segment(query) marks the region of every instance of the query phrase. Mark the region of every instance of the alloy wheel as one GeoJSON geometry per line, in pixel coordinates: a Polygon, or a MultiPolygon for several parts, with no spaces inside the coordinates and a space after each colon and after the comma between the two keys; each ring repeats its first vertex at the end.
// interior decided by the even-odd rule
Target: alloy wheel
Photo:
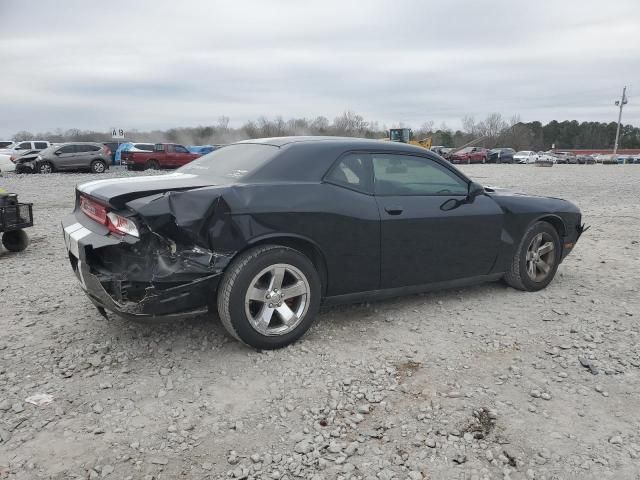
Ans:
{"type": "Polygon", "coordinates": [[[542,232],[533,237],[527,249],[526,256],[526,270],[530,279],[536,282],[543,282],[553,270],[555,262],[555,248],[553,238],[547,232],[542,232]]]}
{"type": "Polygon", "coordinates": [[[45,163],[40,166],[39,170],[41,174],[47,174],[52,173],[52,168],[50,164],[49,163],[45,163]]]}
{"type": "Polygon", "coordinates": [[[261,334],[267,336],[275,336],[287,334],[296,328],[304,317],[309,307],[311,290],[308,280],[301,270],[292,265],[286,264],[275,264],[264,269],[256,275],[250,283],[245,296],[245,311],[247,318],[254,329],[261,334]]]}

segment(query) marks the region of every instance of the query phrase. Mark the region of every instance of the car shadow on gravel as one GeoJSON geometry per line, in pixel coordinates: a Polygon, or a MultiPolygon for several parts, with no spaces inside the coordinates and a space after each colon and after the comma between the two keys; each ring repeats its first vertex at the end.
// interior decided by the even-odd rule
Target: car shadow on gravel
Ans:
{"type": "MultiPolygon", "coordinates": [[[[482,309],[494,309],[502,296],[507,300],[510,294],[525,295],[510,288],[499,281],[460,289],[454,289],[423,293],[371,302],[323,307],[310,331],[302,339],[309,341],[323,341],[324,336],[334,334],[337,328],[348,337],[361,335],[362,329],[381,325],[381,322],[390,322],[401,319],[407,315],[424,315],[425,324],[432,318],[440,318],[456,309],[468,309],[471,304],[482,309]]],[[[232,344],[239,353],[252,350],[234,339],[228,334],[222,325],[217,314],[213,313],[182,320],[159,320],[133,321],[121,318],[115,314],[109,313],[106,322],[95,309],[89,321],[94,322],[93,328],[99,330],[98,335],[118,338],[124,343],[129,343],[141,338],[152,338],[155,342],[176,343],[186,342],[192,343],[197,339],[219,347],[232,344]]]]}

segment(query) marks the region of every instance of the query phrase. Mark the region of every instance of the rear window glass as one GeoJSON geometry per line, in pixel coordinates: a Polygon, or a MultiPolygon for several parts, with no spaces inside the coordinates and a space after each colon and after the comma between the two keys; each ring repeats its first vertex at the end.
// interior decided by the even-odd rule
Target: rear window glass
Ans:
{"type": "Polygon", "coordinates": [[[154,146],[149,144],[134,144],[134,147],[139,150],[152,151],[154,150],[154,146]]]}
{"type": "Polygon", "coordinates": [[[34,147],[35,145],[35,149],[39,149],[42,150],[47,148],[48,146],[46,142],[35,142],[34,147]]]}
{"type": "Polygon", "coordinates": [[[220,148],[182,167],[177,171],[208,177],[220,183],[228,183],[240,180],[274,157],[278,153],[279,148],[271,145],[255,144],[235,144],[220,148]]]}

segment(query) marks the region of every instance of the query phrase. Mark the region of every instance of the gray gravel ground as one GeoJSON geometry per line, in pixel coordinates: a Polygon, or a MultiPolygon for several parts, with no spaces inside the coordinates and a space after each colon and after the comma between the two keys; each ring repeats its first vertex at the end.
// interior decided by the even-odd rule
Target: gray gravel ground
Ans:
{"type": "MultiPolygon", "coordinates": [[[[72,207],[74,184],[96,178],[90,174],[4,175],[0,186],[35,204],[36,226],[29,231],[33,243],[20,255],[0,250],[0,478],[171,479],[175,478],[370,479],[640,479],[640,278],[640,165],[558,165],[548,169],[516,165],[471,165],[462,168],[483,184],[510,187],[530,193],[563,197],[578,203],[590,228],[546,291],[522,294],[499,283],[325,310],[304,339],[286,350],[258,353],[230,340],[215,317],[167,324],[137,324],[113,317],[105,321],[83,295],[68,265],[59,223],[72,207]],[[36,393],[51,394],[53,402],[39,407],[24,401],[36,393]]],[[[113,171],[99,178],[127,174],[113,171]]]]}

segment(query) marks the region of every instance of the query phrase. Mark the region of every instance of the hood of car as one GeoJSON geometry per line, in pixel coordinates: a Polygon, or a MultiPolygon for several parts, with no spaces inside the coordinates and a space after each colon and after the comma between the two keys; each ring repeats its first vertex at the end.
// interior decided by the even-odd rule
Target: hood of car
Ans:
{"type": "Polygon", "coordinates": [[[179,172],[175,172],[170,174],[151,176],[105,179],[85,183],[78,186],[77,190],[94,198],[114,206],[119,206],[132,199],[173,190],[177,191],[215,185],[212,181],[202,176],[179,172]]]}

